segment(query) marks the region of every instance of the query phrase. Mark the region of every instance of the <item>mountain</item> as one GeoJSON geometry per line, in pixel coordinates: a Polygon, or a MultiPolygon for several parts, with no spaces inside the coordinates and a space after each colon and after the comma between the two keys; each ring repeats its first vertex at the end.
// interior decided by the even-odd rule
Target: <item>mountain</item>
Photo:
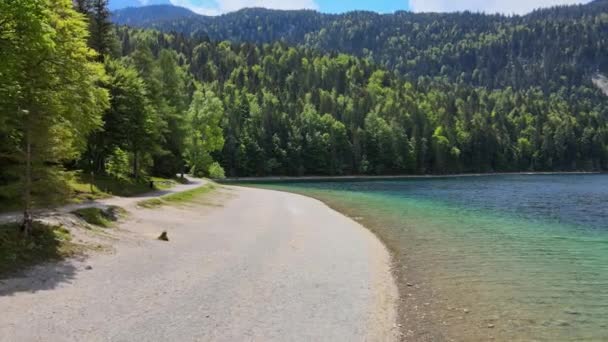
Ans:
{"type": "Polygon", "coordinates": [[[410,79],[422,77],[440,78],[449,81],[494,89],[539,87],[548,92],[591,83],[591,76],[598,71],[608,73],[608,8],[608,1],[603,0],[584,5],[564,6],[535,11],[525,16],[488,15],[468,12],[447,14],[399,12],[384,15],[360,11],[337,15],[319,13],[314,11],[281,11],[256,8],[246,9],[216,17],[188,15],[166,20],[161,10],[152,11],[142,8],[130,12],[122,11],[114,12],[117,23],[207,37],[215,41],[249,42],[261,44],[279,41],[329,53],[345,53],[367,58],[410,79]]]}
{"type": "Polygon", "coordinates": [[[138,26],[151,26],[159,22],[177,20],[184,20],[198,15],[188,9],[171,5],[150,5],[152,6],[138,7],[131,7],[112,12],[112,20],[116,23],[120,23],[121,25],[138,26]]]}
{"type": "Polygon", "coordinates": [[[170,0],[150,0],[146,2],[142,0],[110,0],[108,6],[111,11],[119,10],[122,9],[127,8],[147,6],[154,5],[171,5],[170,0]]]}

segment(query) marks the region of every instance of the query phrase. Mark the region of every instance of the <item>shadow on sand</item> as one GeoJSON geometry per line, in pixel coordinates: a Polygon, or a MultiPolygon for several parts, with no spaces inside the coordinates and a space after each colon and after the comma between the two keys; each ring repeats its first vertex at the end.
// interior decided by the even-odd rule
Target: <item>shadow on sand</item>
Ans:
{"type": "Polygon", "coordinates": [[[48,226],[35,222],[32,232],[28,237],[23,236],[17,225],[0,226],[0,296],[5,296],[17,292],[33,292],[55,288],[59,283],[68,282],[73,279],[77,269],[74,264],[75,260],[65,258],[73,255],[71,239],[69,231],[61,227],[48,226]]]}
{"type": "Polygon", "coordinates": [[[0,279],[0,297],[13,295],[17,293],[34,293],[41,291],[53,290],[62,283],[70,283],[74,279],[78,269],[72,260],[65,260],[67,261],[53,262],[33,267],[28,270],[9,278],[0,279]]]}

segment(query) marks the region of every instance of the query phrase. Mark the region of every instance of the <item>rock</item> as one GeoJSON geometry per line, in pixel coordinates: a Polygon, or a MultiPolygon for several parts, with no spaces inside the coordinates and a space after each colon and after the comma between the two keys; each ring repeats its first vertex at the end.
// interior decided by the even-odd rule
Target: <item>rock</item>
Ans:
{"type": "Polygon", "coordinates": [[[409,287],[413,287],[415,285],[411,283],[407,283],[405,284],[409,287]]]}
{"type": "Polygon", "coordinates": [[[495,327],[495,325],[493,324],[488,324],[487,327],[490,328],[490,329],[495,327]]]}
{"type": "Polygon", "coordinates": [[[169,241],[168,235],[166,231],[164,231],[158,238],[158,240],[163,241],[169,241]]]}
{"type": "Polygon", "coordinates": [[[470,310],[466,308],[462,310],[464,311],[463,312],[467,314],[471,311],[470,310]]]}
{"type": "Polygon", "coordinates": [[[87,270],[92,270],[93,269],[92,266],[88,265],[84,268],[87,270]]]}

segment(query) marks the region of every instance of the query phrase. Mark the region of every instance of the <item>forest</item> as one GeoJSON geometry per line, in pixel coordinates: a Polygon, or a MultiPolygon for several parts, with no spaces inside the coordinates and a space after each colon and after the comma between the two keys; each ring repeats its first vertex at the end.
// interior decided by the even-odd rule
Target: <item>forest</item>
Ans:
{"type": "MultiPolygon", "coordinates": [[[[331,23],[317,32],[303,34],[321,15],[306,12],[301,22],[298,12],[283,12],[263,18],[263,39],[253,39],[256,33],[222,42],[213,35],[190,32],[168,32],[114,25],[105,0],[5,0],[0,5],[0,203],[18,198],[29,206],[41,192],[61,193],[74,173],[144,181],[151,176],[171,177],[184,172],[217,178],[226,176],[443,174],[469,172],[606,170],[608,166],[608,98],[590,81],[595,72],[607,71],[606,30],[608,14],[581,6],[558,8],[513,18],[468,13],[445,15],[398,13],[390,17],[357,12],[331,18],[331,23]],[[272,28],[290,20],[293,28],[288,36],[272,28]],[[401,32],[407,26],[410,33],[400,38],[387,32],[401,32]]],[[[229,15],[249,20],[247,11],[229,15]]]]}
{"type": "Polygon", "coordinates": [[[597,71],[608,69],[608,0],[596,0],[586,5],[562,6],[539,10],[524,16],[488,15],[468,12],[458,13],[415,13],[400,11],[390,15],[359,11],[336,15],[306,10],[302,11],[280,11],[257,8],[246,9],[216,17],[199,16],[184,9],[179,10],[165,6],[153,6],[120,10],[113,13],[113,21],[119,24],[158,29],[165,32],[180,32],[192,37],[205,36],[214,41],[246,42],[260,44],[280,41],[292,46],[297,45],[327,53],[344,53],[370,59],[389,70],[396,71],[411,80],[421,77],[430,77],[492,89],[510,87],[517,89],[540,87],[546,92],[555,92],[589,82],[589,76],[597,71]]]}

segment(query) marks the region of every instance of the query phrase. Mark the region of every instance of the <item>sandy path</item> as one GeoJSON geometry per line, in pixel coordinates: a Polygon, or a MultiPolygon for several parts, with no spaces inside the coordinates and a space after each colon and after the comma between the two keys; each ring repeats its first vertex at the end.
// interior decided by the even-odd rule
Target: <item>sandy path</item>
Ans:
{"type": "Polygon", "coordinates": [[[375,236],[355,222],[330,209],[318,201],[297,195],[256,189],[230,188],[223,207],[198,205],[185,208],[135,209],[131,220],[123,225],[130,235],[141,236],[140,243],[119,243],[115,254],[94,256],[83,262],[73,260],[32,271],[29,280],[10,280],[0,283],[0,341],[392,341],[397,332],[395,328],[397,291],[389,267],[389,254],[375,236]],[[170,242],[164,243],[150,239],[162,229],[169,229],[170,242]]]}

